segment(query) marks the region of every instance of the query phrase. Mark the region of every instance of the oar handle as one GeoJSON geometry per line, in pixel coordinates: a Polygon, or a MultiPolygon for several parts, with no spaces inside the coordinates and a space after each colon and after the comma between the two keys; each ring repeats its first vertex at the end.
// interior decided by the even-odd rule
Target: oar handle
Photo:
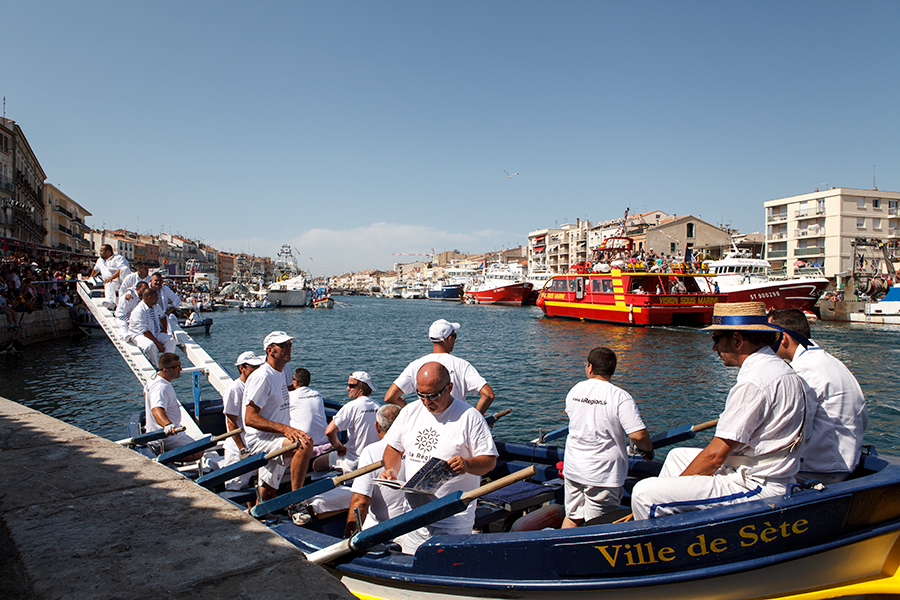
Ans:
{"type": "MultiPolygon", "coordinates": [[[[129,438],[118,440],[115,443],[122,445],[128,445],[136,443],[142,443],[145,441],[152,441],[165,437],[165,433],[161,437],[157,437],[159,433],[163,433],[161,429],[156,432],[153,432],[142,434],[129,438]]],[[[186,428],[182,426],[174,429],[172,434],[182,432],[186,430],[186,428]]]]}
{"type": "Polygon", "coordinates": [[[335,486],[342,484],[345,481],[350,480],[370,472],[384,467],[384,463],[383,460],[377,462],[336,477],[333,479],[335,486]]]}
{"type": "Polygon", "coordinates": [[[491,493],[515,482],[534,476],[537,471],[536,466],[532,465],[531,466],[498,479],[468,492],[462,494],[461,499],[467,503],[473,499],[491,493]]]}
{"type": "Polygon", "coordinates": [[[286,453],[295,450],[300,446],[301,442],[295,442],[293,443],[271,452],[265,455],[264,458],[267,461],[286,453]]]}
{"type": "Polygon", "coordinates": [[[691,430],[694,432],[702,431],[716,426],[719,420],[718,418],[713,420],[702,423],[692,426],[691,430]]]}
{"type": "Polygon", "coordinates": [[[493,414],[485,418],[485,419],[489,425],[493,425],[498,420],[504,416],[512,412],[512,408],[508,408],[504,410],[493,414]]]}
{"type": "Polygon", "coordinates": [[[233,430],[232,430],[218,436],[214,436],[211,440],[213,443],[217,443],[222,440],[234,436],[243,432],[243,428],[238,428],[233,430]]]}

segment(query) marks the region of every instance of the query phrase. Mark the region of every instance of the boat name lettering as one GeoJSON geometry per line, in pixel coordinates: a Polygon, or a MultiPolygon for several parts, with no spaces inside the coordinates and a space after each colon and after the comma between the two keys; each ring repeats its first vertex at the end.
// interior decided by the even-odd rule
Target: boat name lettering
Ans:
{"type": "Polygon", "coordinates": [[[605,405],[608,403],[604,400],[597,399],[591,398],[572,398],[573,401],[587,404],[592,405],[605,405]]]}
{"type": "Polygon", "coordinates": [[[717,301],[717,296],[711,296],[703,297],[689,296],[685,297],[679,296],[661,296],[659,299],[659,303],[672,305],[677,304],[715,304],[717,301]]]}
{"type": "Polygon", "coordinates": [[[543,295],[545,295],[546,299],[554,300],[558,300],[565,299],[567,293],[563,292],[547,292],[543,295]]]}
{"type": "Polygon", "coordinates": [[[773,541],[779,537],[788,537],[792,534],[802,534],[808,530],[808,521],[804,519],[800,519],[791,524],[784,522],[776,526],[772,526],[769,522],[764,522],[765,527],[757,534],[755,525],[748,525],[740,529],[739,533],[742,538],[741,545],[745,547],[753,546],[759,541],[767,543],[773,541]]]}
{"type": "MultiPolygon", "coordinates": [[[[594,546],[601,554],[611,567],[622,566],[635,566],[674,561],[679,553],[674,547],[655,547],[651,541],[643,543],[594,546]]],[[[761,542],[767,543],[796,534],[798,535],[807,532],[809,523],[804,518],[793,522],[783,522],[774,526],[765,521],[763,529],[757,530],[757,525],[746,525],[739,530],[739,534],[742,539],[740,543],[741,547],[749,547],[761,542]]],[[[707,539],[705,534],[697,535],[694,542],[682,549],[690,558],[725,552],[728,548],[728,541],[724,538],[707,539]]]]}
{"type": "Polygon", "coordinates": [[[762,292],[749,295],[750,300],[758,300],[766,298],[776,298],[780,296],[779,291],[772,291],[770,292],[762,292]]]}

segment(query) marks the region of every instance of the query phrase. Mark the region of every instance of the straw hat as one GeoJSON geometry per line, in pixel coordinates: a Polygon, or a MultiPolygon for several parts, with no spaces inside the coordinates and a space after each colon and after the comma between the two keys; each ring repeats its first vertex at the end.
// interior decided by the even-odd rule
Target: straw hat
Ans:
{"type": "Polygon", "coordinates": [[[712,325],[701,329],[703,331],[727,330],[777,332],[779,329],[769,324],[764,302],[752,302],[734,303],[726,302],[714,304],[714,309],[712,325]]]}

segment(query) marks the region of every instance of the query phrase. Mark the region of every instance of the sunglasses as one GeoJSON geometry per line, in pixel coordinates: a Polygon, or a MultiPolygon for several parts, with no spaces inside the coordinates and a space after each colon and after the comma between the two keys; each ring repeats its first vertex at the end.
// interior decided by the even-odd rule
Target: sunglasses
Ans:
{"type": "Polygon", "coordinates": [[[278,343],[273,344],[277,346],[283,349],[292,347],[292,342],[290,341],[286,341],[288,342],[278,343]]]}
{"type": "Polygon", "coordinates": [[[352,389],[359,387],[360,384],[358,383],[352,383],[354,384],[348,383],[347,386],[347,388],[352,389]]]}
{"type": "Polygon", "coordinates": [[[435,401],[443,395],[447,390],[449,386],[449,382],[442,390],[436,393],[427,394],[420,392],[417,388],[416,393],[417,397],[421,400],[435,401]]]}
{"type": "Polygon", "coordinates": [[[716,344],[722,339],[730,336],[730,333],[721,333],[717,334],[712,335],[712,341],[716,344]]]}

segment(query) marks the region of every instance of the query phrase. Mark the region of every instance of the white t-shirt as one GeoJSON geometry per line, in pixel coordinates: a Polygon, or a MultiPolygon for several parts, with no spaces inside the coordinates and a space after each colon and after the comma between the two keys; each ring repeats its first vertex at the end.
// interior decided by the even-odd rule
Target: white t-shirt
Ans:
{"type": "Polygon", "coordinates": [[[290,425],[308,434],[316,446],[329,442],[325,433],[327,425],[327,420],[324,405],[324,400],[319,392],[309,387],[301,387],[289,392],[290,404],[290,425]]]}
{"type": "MultiPolygon", "coordinates": [[[[233,417],[237,427],[239,428],[243,427],[243,417],[242,404],[245,386],[245,383],[239,378],[234,380],[226,390],[222,397],[223,403],[223,413],[233,417]]],[[[224,443],[225,448],[231,448],[234,452],[238,452],[237,446],[233,438],[229,436],[224,443]]],[[[244,434],[240,434],[242,439],[244,439],[244,434]]]]}
{"type": "Polygon", "coordinates": [[[137,272],[132,272],[125,276],[122,280],[121,289],[127,290],[136,286],[138,282],[143,281],[149,285],[150,279],[149,273],[146,278],[141,278],[137,272]]]}
{"type": "MultiPolygon", "coordinates": [[[[378,469],[353,479],[352,491],[369,497],[371,501],[368,513],[361,528],[366,529],[386,520],[408,512],[410,508],[404,492],[373,483],[384,470],[378,469]]],[[[360,454],[359,465],[365,466],[382,460],[385,448],[387,444],[383,439],[364,448],[360,454]]],[[[397,479],[405,482],[405,460],[401,460],[401,466],[397,479]]]]}
{"type": "Polygon", "coordinates": [[[181,301],[177,294],[164,284],[158,292],[158,300],[157,304],[160,310],[160,313],[164,315],[169,308],[179,308],[181,301]]]}
{"type": "Polygon", "coordinates": [[[816,394],[817,406],[811,434],[801,447],[802,471],[824,473],[847,472],[854,470],[858,462],[868,417],[865,397],[857,380],[842,362],[816,345],[805,349],[799,345],[790,365],[806,381],[816,394]]]}
{"type": "Polygon", "coordinates": [[[565,448],[564,477],[580,484],[607,487],[622,487],[627,475],[627,435],[645,429],[636,404],[631,395],[611,383],[597,379],[589,379],[575,384],[566,397],[566,412],[569,417],[569,432],[565,448]]]}
{"type": "MultiPolygon", "coordinates": [[[[719,418],[715,437],[740,443],[731,454],[735,456],[760,457],[783,450],[796,439],[804,423],[804,409],[806,416],[803,438],[810,429],[815,413],[815,395],[799,375],[768,347],[763,347],[745,359],[740,369],[735,386],[730,390],[725,407],[719,418]]],[[[777,479],[792,478],[800,469],[799,451],[795,451],[780,460],[750,467],[748,475],[777,479]]]]}
{"type": "Polygon", "coordinates": [[[151,432],[163,429],[152,415],[152,408],[163,408],[170,422],[177,427],[181,426],[181,409],[173,387],[169,381],[159,376],[155,376],[150,381],[145,390],[145,411],[146,415],[145,432],[151,432]]]}
{"type": "Polygon", "coordinates": [[[470,363],[449,353],[432,353],[411,362],[394,382],[404,394],[414,393],[416,389],[416,377],[419,370],[423,365],[429,362],[437,362],[443,365],[448,369],[453,386],[451,394],[454,399],[464,400],[467,394],[479,395],[481,389],[487,382],[470,363]]]}
{"type": "Polygon", "coordinates": [[[335,415],[332,420],[339,431],[347,431],[348,436],[347,453],[344,458],[352,461],[358,459],[359,455],[363,448],[380,440],[375,428],[376,413],[380,405],[367,396],[361,396],[344,405],[335,415]]]}
{"type": "MultiPolygon", "coordinates": [[[[405,455],[407,480],[415,475],[421,467],[433,457],[447,460],[457,455],[467,459],[477,456],[499,456],[490,431],[484,418],[475,408],[455,398],[446,410],[437,415],[430,413],[421,401],[415,401],[404,407],[384,438],[388,445],[405,455]]],[[[436,491],[436,497],[442,497],[457,491],[471,491],[480,485],[481,477],[471,473],[455,476],[436,491]]],[[[448,528],[469,527],[474,525],[476,502],[471,502],[466,510],[437,522],[432,525],[448,528]]],[[[407,498],[411,504],[429,496],[410,493],[407,498]]]]}
{"type": "Polygon", "coordinates": [[[155,307],[148,306],[145,302],[141,301],[132,311],[129,320],[129,334],[134,337],[143,335],[143,333],[148,331],[154,335],[158,339],[161,332],[160,321],[155,307]]]}
{"type": "Polygon", "coordinates": [[[135,289],[122,287],[121,289],[126,291],[119,294],[118,303],[114,314],[117,319],[124,322],[128,322],[132,311],[141,301],[135,289]]]}
{"type": "MultiPolygon", "coordinates": [[[[270,421],[289,425],[290,419],[290,407],[288,391],[282,372],[275,370],[269,363],[264,363],[249,376],[245,385],[244,395],[242,403],[242,412],[246,423],[245,415],[248,403],[252,402],[259,410],[259,415],[270,421]]],[[[252,448],[258,440],[267,441],[277,440],[283,437],[278,433],[261,431],[245,424],[245,439],[248,446],[252,448]]]]}

